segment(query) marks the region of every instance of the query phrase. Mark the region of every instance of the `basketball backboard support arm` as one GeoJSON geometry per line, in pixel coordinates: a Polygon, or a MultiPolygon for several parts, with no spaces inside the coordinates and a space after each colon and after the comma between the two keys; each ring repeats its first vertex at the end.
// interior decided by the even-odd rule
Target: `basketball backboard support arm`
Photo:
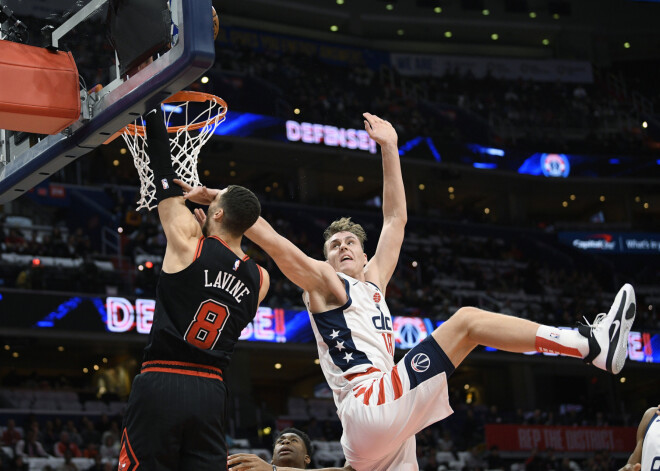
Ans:
{"type": "MultiPolygon", "coordinates": [[[[85,89],[80,93],[84,98],[83,108],[88,108],[90,118],[86,120],[84,110],[80,119],[62,133],[45,137],[28,149],[12,148],[6,138],[0,146],[3,155],[0,159],[0,204],[13,200],[68,164],[99,146],[115,133],[173,94],[188,86],[213,65],[215,57],[211,8],[211,0],[172,0],[172,16],[178,29],[178,40],[173,41],[172,48],[132,76],[125,79],[117,78],[97,94],[88,97],[85,89]]],[[[104,4],[108,0],[94,0],[77,13],[79,22],[104,4]]],[[[52,34],[59,41],[72,27],[68,23],[73,17],[52,34]]]]}

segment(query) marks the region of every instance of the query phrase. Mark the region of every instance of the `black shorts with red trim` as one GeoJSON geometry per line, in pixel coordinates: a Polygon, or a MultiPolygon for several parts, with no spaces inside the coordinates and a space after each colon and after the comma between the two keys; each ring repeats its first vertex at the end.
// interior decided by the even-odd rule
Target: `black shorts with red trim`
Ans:
{"type": "Polygon", "coordinates": [[[124,428],[122,433],[119,471],[194,470],[215,470],[226,469],[227,451],[225,439],[225,426],[227,418],[227,389],[220,369],[208,366],[183,362],[163,361],[151,361],[143,363],[141,373],[135,376],[124,419],[124,428]]]}

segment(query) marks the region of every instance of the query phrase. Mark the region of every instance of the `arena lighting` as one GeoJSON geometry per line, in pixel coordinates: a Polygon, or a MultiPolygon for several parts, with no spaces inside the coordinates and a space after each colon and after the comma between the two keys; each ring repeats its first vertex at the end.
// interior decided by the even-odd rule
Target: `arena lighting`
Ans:
{"type": "Polygon", "coordinates": [[[41,260],[38,258],[34,258],[32,261],[32,266],[40,266],[41,264],[41,260]]]}
{"type": "Polygon", "coordinates": [[[643,121],[642,126],[642,128],[646,129],[647,127],[648,129],[648,125],[647,121],[643,121]]]}
{"type": "Polygon", "coordinates": [[[282,368],[282,364],[280,363],[275,363],[274,366],[274,368],[279,370],[280,369],[282,368]]]}
{"type": "Polygon", "coordinates": [[[474,168],[483,169],[495,169],[497,168],[497,164],[493,163],[486,163],[474,162],[473,165],[474,168]]]}
{"type": "Polygon", "coordinates": [[[144,270],[144,266],[143,265],[139,265],[138,268],[139,271],[143,271],[144,270]]]}
{"type": "Polygon", "coordinates": [[[145,264],[145,267],[148,269],[152,269],[154,265],[151,261],[147,261],[145,264]]]}
{"type": "MultiPolygon", "coordinates": [[[[179,114],[183,113],[183,111],[182,107],[169,104],[165,103],[161,104],[161,106],[163,112],[179,114]]],[[[122,154],[126,154],[126,149],[122,149],[122,154]]]]}
{"type": "Polygon", "coordinates": [[[202,84],[207,84],[209,82],[209,78],[207,76],[203,76],[200,81],[201,81],[202,84]]]}

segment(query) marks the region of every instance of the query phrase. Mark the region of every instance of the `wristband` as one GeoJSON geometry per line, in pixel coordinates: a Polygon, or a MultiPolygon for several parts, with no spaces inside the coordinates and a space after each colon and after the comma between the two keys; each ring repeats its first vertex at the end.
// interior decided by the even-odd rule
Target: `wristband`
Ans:
{"type": "Polygon", "coordinates": [[[173,169],[169,145],[169,140],[162,111],[158,108],[149,112],[144,118],[147,137],[147,151],[150,162],[150,166],[154,174],[155,195],[158,202],[171,197],[179,196],[183,196],[183,190],[176,184],[173,181],[177,176],[173,169]]]}

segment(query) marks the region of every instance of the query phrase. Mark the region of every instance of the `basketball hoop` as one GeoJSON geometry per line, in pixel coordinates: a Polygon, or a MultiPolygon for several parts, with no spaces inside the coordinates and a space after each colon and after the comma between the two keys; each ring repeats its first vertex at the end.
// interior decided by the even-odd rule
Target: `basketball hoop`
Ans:
{"type": "MultiPolygon", "coordinates": [[[[201,147],[210,139],[218,125],[224,121],[227,110],[227,104],[223,99],[208,93],[189,91],[180,91],[163,102],[170,104],[171,108],[164,110],[163,114],[170,138],[171,156],[174,170],[180,179],[191,186],[201,186],[197,169],[197,164],[201,147]],[[186,124],[172,126],[168,126],[174,114],[183,114],[186,124]],[[195,113],[189,108],[191,103],[205,103],[206,107],[192,118],[195,113]],[[195,134],[191,131],[200,131],[195,134]]],[[[150,210],[156,207],[154,176],[149,164],[149,159],[146,149],[146,128],[141,116],[134,123],[127,126],[120,132],[133,156],[134,163],[140,178],[140,196],[137,209],[146,208],[150,210]]]]}

